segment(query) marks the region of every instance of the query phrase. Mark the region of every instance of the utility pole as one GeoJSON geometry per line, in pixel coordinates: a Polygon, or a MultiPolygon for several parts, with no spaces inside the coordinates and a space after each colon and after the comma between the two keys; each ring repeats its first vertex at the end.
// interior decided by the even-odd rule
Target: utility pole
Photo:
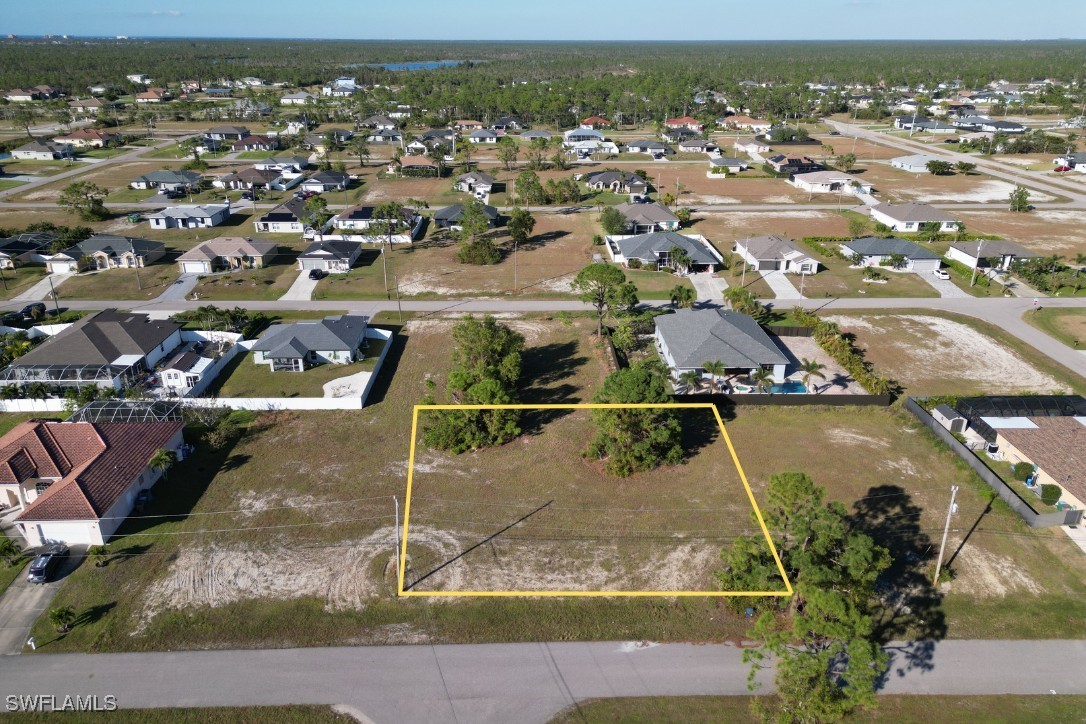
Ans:
{"type": "Polygon", "coordinates": [[[979,239],[977,247],[977,257],[975,267],[974,265],[970,286],[971,287],[975,286],[977,274],[981,260],[981,252],[983,244],[983,239],[979,239]]]}
{"type": "Polygon", "coordinates": [[[402,307],[400,297],[398,282],[398,278],[396,274],[393,274],[396,294],[396,298],[399,318],[399,322],[402,324],[403,323],[402,314],[402,307]]]}
{"type": "Polygon", "coordinates": [[[937,587],[942,565],[943,557],[949,530],[950,520],[955,508],[955,498],[959,488],[955,485],[950,487],[952,494],[948,511],[936,566],[936,569],[933,581],[933,586],[937,587]]]}
{"type": "Polygon", "coordinates": [[[518,241],[514,239],[514,295],[516,295],[518,290],[518,270],[517,259],[518,241]]]}
{"type": "Polygon", "coordinates": [[[52,277],[52,273],[50,273],[46,276],[48,277],[51,291],[51,295],[53,299],[56,313],[59,317],[60,312],[57,297],[53,283],[52,277]]]}

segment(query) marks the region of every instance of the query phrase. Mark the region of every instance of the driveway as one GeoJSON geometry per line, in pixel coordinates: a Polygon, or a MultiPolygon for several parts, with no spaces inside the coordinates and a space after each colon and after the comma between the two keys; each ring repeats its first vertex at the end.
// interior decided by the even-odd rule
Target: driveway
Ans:
{"type": "Polygon", "coordinates": [[[287,292],[280,297],[278,301],[310,301],[318,281],[309,279],[310,270],[302,270],[287,292]]]}
{"type": "Polygon", "coordinates": [[[158,301],[168,301],[185,300],[190,292],[195,288],[199,275],[194,273],[186,273],[180,275],[178,279],[161,293],[157,298],[158,301]]]}
{"type": "Polygon", "coordinates": [[[0,596],[0,655],[14,655],[22,652],[31,628],[34,623],[43,612],[48,609],[54,596],[62,584],[65,577],[78,567],[86,553],[85,547],[72,547],[70,557],[57,570],[51,582],[44,584],[31,584],[26,581],[25,569],[0,596]]]}
{"type": "Polygon", "coordinates": [[[784,272],[778,271],[762,272],[762,279],[765,280],[772,290],[776,299],[795,300],[805,299],[784,272]]]}
{"type": "Polygon", "coordinates": [[[719,301],[723,299],[723,290],[727,284],[710,272],[703,272],[701,273],[691,274],[689,278],[695,288],[697,295],[697,300],[702,301],[719,301]]]}
{"type": "Polygon", "coordinates": [[[54,274],[48,275],[43,279],[11,300],[25,302],[51,300],[52,289],[59,287],[62,282],[75,275],[70,273],[65,273],[61,274],[54,274]]]}
{"type": "Polygon", "coordinates": [[[971,298],[971,295],[957,286],[952,280],[936,278],[933,273],[917,273],[917,276],[937,291],[942,298],[971,298]]]}

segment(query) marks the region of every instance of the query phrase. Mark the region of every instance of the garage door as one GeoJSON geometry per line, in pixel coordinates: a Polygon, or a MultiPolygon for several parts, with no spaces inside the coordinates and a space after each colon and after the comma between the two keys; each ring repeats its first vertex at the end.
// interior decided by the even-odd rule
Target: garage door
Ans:
{"type": "Polygon", "coordinates": [[[183,273],[206,273],[206,268],[203,262],[182,262],[182,269],[183,273]]]}
{"type": "Polygon", "coordinates": [[[325,267],[325,260],[321,259],[300,259],[301,270],[324,269],[325,267]]]}
{"type": "Polygon", "coordinates": [[[77,271],[77,262],[73,261],[71,262],[52,262],[51,267],[53,273],[61,274],[66,273],[73,273],[77,271]]]}

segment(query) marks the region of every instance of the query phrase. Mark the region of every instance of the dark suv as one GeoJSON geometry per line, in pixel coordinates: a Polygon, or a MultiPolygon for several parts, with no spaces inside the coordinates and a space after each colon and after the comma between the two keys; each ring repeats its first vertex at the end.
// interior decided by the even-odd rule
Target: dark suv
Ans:
{"type": "Polygon", "coordinates": [[[69,555],[69,549],[66,545],[57,543],[47,546],[31,563],[29,567],[27,581],[31,583],[43,584],[49,581],[56,570],[69,555]]]}

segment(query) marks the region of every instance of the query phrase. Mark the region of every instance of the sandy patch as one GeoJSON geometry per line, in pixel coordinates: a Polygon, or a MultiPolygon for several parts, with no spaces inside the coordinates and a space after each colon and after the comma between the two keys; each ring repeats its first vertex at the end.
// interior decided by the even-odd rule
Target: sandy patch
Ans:
{"type": "Polygon", "coordinates": [[[362,371],[355,374],[331,380],[323,385],[323,397],[330,398],[360,397],[373,373],[369,371],[362,371]]]}
{"type": "Polygon", "coordinates": [[[1032,594],[1042,594],[1045,590],[1039,585],[1009,557],[998,555],[973,546],[967,543],[962,549],[954,563],[956,577],[950,585],[953,590],[983,598],[1004,597],[1009,594],[1021,592],[1032,594]]]}
{"type": "MultiPolygon", "coordinates": [[[[909,370],[937,369],[939,375],[977,381],[1006,392],[1032,391],[1037,392],[1063,390],[1061,383],[1031,365],[1015,352],[1001,345],[995,340],[962,323],[937,317],[916,315],[896,315],[891,317],[860,319],[843,316],[832,316],[825,318],[838,324],[843,330],[863,330],[879,336],[874,342],[881,348],[890,348],[900,351],[906,359],[909,370]]],[[[908,377],[907,370],[888,369],[890,375],[908,377]]],[[[871,340],[861,340],[862,344],[873,345],[871,340]]]]}
{"type": "Polygon", "coordinates": [[[464,290],[440,285],[439,280],[441,275],[416,273],[407,276],[399,282],[400,294],[405,295],[413,295],[425,293],[434,293],[442,295],[460,295],[464,290]]]}
{"type": "MultiPolygon", "coordinates": [[[[920,191],[908,194],[911,198],[925,202],[950,202],[973,203],[1006,202],[1015,186],[1007,182],[993,179],[979,183],[969,191],[920,191]]],[[[1030,198],[1031,202],[1051,201],[1055,198],[1034,189],[1030,189],[1030,198]]]]}
{"type": "Polygon", "coordinates": [[[700,195],[698,196],[702,203],[712,205],[740,204],[742,201],[736,198],[715,196],[700,195]]]}
{"type": "Polygon", "coordinates": [[[779,195],[777,196],[767,196],[762,198],[760,202],[768,204],[795,204],[796,200],[790,196],[784,195],[779,195]]]}
{"type": "Polygon", "coordinates": [[[544,291],[551,292],[572,293],[572,283],[575,277],[575,273],[571,273],[554,279],[548,279],[531,285],[530,289],[533,291],[544,291]]]}
{"type": "MultiPolygon", "coordinates": [[[[551,328],[548,324],[537,321],[519,319],[518,313],[499,313],[497,314],[489,315],[501,320],[510,327],[524,336],[527,345],[531,345],[549,333],[551,328]]],[[[448,334],[454,323],[466,315],[458,314],[448,318],[419,320],[411,320],[404,324],[404,333],[413,334],[448,334]]]]}
{"type": "Polygon", "coordinates": [[[772,214],[773,218],[802,219],[813,219],[824,218],[827,212],[817,210],[797,211],[787,210],[789,211],[751,212],[741,212],[723,211],[718,213],[721,217],[742,222],[750,221],[765,219],[767,214],[772,214]]]}
{"type": "Polygon", "coordinates": [[[881,438],[872,437],[861,431],[844,428],[832,428],[825,431],[826,437],[832,442],[839,445],[864,445],[882,448],[888,448],[891,441],[881,438]]]}

